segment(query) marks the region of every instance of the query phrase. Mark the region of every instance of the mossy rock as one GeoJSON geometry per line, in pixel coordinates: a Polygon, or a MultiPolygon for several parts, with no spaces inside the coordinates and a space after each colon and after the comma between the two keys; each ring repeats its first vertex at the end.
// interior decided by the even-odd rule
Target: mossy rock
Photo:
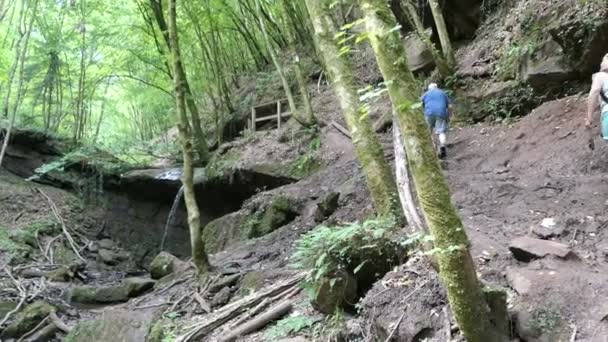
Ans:
{"type": "Polygon", "coordinates": [[[55,223],[47,221],[37,221],[13,230],[9,234],[11,240],[12,240],[16,243],[30,246],[34,248],[38,248],[38,242],[37,237],[48,235],[54,235],[60,232],[60,227],[55,223]]]}
{"type": "Polygon", "coordinates": [[[45,302],[37,301],[28,305],[20,312],[16,316],[13,322],[4,330],[0,336],[3,338],[16,338],[25,334],[33,329],[52,312],[56,310],[54,307],[45,302]]]}
{"type": "Polygon", "coordinates": [[[103,287],[99,288],[87,286],[75,287],[70,291],[70,301],[85,304],[104,304],[124,302],[128,301],[129,298],[138,296],[142,294],[153,287],[155,283],[153,280],[142,278],[129,278],[124,280],[121,284],[115,286],[103,287]]]}
{"type": "Polygon", "coordinates": [[[181,261],[178,258],[171,254],[166,252],[161,252],[154,258],[149,267],[151,276],[154,279],[160,279],[174,272],[178,266],[181,261]]]}
{"type": "Polygon", "coordinates": [[[125,302],[129,299],[128,293],[126,287],[122,286],[114,286],[98,288],[87,286],[75,287],[70,291],[70,301],[77,303],[88,304],[103,304],[125,302]]]}
{"type": "Polygon", "coordinates": [[[154,312],[143,310],[133,314],[133,312],[116,309],[110,309],[105,311],[103,316],[99,319],[80,322],[63,340],[65,342],[83,342],[104,341],[139,342],[147,341],[150,334],[153,322],[158,318],[158,311],[154,312]]]}
{"type": "Polygon", "coordinates": [[[293,220],[297,216],[297,212],[293,208],[289,199],[283,196],[279,196],[274,199],[270,205],[265,208],[262,212],[258,212],[248,221],[244,223],[244,232],[249,239],[261,237],[270,233],[293,220]]]}
{"type": "Polygon", "coordinates": [[[260,290],[264,285],[265,277],[263,273],[256,271],[252,271],[244,275],[241,281],[240,286],[239,294],[243,295],[247,295],[253,292],[260,290]]]}
{"type": "Polygon", "coordinates": [[[271,203],[248,211],[244,209],[240,211],[223,216],[208,223],[203,230],[202,237],[207,253],[215,253],[223,250],[234,243],[264,236],[272,232],[278,228],[292,221],[297,215],[291,200],[283,196],[276,196],[271,203]]]}
{"type": "Polygon", "coordinates": [[[242,241],[246,239],[241,232],[241,222],[245,220],[247,215],[244,211],[239,211],[218,218],[208,223],[205,227],[202,234],[202,239],[205,246],[205,250],[209,253],[213,254],[223,250],[230,245],[239,241],[242,241]]]}
{"type": "Polygon", "coordinates": [[[314,308],[319,311],[326,314],[333,314],[338,308],[351,308],[358,302],[358,297],[357,280],[350,274],[344,270],[340,270],[330,276],[325,277],[319,281],[318,285],[315,289],[311,303],[314,308]]]}

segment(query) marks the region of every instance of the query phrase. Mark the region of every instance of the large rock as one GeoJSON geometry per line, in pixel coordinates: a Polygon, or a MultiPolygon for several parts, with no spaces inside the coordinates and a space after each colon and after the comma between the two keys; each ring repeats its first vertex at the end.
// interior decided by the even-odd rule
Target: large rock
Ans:
{"type": "Polygon", "coordinates": [[[598,70],[601,61],[606,52],[606,46],[608,46],[608,22],[605,18],[598,20],[590,20],[584,16],[578,15],[566,20],[557,20],[555,25],[551,27],[549,31],[552,37],[562,48],[567,57],[568,62],[579,75],[589,75],[598,70]]]}
{"type": "Polygon", "coordinates": [[[173,255],[169,253],[165,252],[161,252],[154,258],[150,265],[150,272],[152,279],[159,279],[164,277],[172,273],[182,265],[183,265],[183,262],[173,255]]]}
{"type": "Polygon", "coordinates": [[[416,34],[410,34],[405,40],[405,44],[408,64],[411,71],[415,73],[429,71],[433,69],[435,65],[431,51],[427,47],[422,40],[420,40],[416,34]]]}
{"type": "Polygon", "coordinates": [[[87,304],[105,304],[125,302],[130,298],[138,296],[144,293],[153,287],[155,283],[153,280],[142,278],[126,278],[121,284],[113,286],[101,287],[100,288],[88,286],[76,287],[72,288],[69,297],[72,302],[87,304]]]}
{"type": "Polygon", "coordinates": [[[557,242],[538,239],[526,236],[513,239],[509,245],[509,249],[517,260],[527,262],[534,259],[542,258],[546,256],[551,255],[561,258],[567,258],[575,255],[568,246],[557,242]]]}
{"type": "Polygon", "coordinates": [[[101,341],[132,342],[141,342],[146,341],[151,333],[152,324],[159,314],[154,308],[147,310],[138,310],[136,315],[131,312],[116,310],[105,310],[100,319],[85,321],[80,323],[67,335],[63,341],[68,342],[86,342],[101,341]]]}
{"type": "Polygon", "coordinates": [[[328,314],[332,314],[339,308],[349,308],[358,302],[357,287],[357,282],[355,278],[346,271],[338,271],[335,275],[328,276],[321,280],[315,292],[313,299],[311,303],[314,308],[323,313],[328,314]]]}
{"type": "Polygon", "coordinates": [[[532,55],[522,60],[520,74],[523,80],[531,85],[534,89],[542,90],[561,86],[563,82],[576,78],[576,74],[572,67],[568,64],[562,49],[556,41],[549,39],[532,55]]]}
{"type": "Polygon", "coordinates": [[[0,336],[3,340],[6,338],[15,338],[20,337],[33,329],[52,312],[56,309],[45,302],[38,301],[28,305],[20,312],[16,316],[13,322],[3,330],[0,336]]]}
{"type": "Polygon", "coordinates": [[[272,198],[269,202],[262,203],[252,208],[246,208],[236,212],[223,216],[208,223],[204,229],[202,238],[206,249],[209,253],[215,253],[223,250],[229,246],[241,241],[261,237],[292,221],[298,213],[293,206],[291,200],[281,195],[272,198]]]}

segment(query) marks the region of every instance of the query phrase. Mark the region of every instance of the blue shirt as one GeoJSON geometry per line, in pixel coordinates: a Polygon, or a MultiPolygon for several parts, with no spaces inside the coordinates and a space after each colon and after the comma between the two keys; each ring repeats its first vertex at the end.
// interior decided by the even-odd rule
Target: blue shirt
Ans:
{"type": "Polygon", "coordinates": [[[450,102],[450,100],[446,92],[438,88],[436,88],[427,91],[421,98],[423,105],[425,116],[435,116],[445,118],[448,116],[448,109],[450,102]]]}

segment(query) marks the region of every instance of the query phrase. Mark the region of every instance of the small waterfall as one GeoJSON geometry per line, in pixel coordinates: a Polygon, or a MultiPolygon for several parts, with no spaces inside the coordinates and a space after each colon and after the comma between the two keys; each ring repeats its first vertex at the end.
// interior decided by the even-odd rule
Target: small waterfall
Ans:
{"type": "Polygon", "coordinates": [[[183,196],[184,188],[182,185],[177,193],[174,201],[168,216],[167,219],[165,226],[164,231],[161,242],[160,249],[162,251],[164,251],[165,243],[167,238],[170,225],[172,225],[174,221],[174,218],[176,214],[180,204],[182,196],[183,196]]]}

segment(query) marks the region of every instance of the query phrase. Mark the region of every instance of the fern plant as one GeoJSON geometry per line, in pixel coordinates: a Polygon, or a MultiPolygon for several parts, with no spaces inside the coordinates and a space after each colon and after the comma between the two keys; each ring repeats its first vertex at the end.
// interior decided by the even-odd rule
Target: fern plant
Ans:
{"type": "Polygon", "coordinates": [[[397,237],[394,219],[374,219],[359,223],[352,223],[345,226],[320,226],[304,235],[296,242],[295,251],[292,256],[292,265],[298,269],[310,271],[304,283],[314,291],[325,277],[330,277],[339,270],[344,270],[354,275],[360,285],[364,288],[371,285],[377,278],[405,259],[407,250],[397,237]]]}

